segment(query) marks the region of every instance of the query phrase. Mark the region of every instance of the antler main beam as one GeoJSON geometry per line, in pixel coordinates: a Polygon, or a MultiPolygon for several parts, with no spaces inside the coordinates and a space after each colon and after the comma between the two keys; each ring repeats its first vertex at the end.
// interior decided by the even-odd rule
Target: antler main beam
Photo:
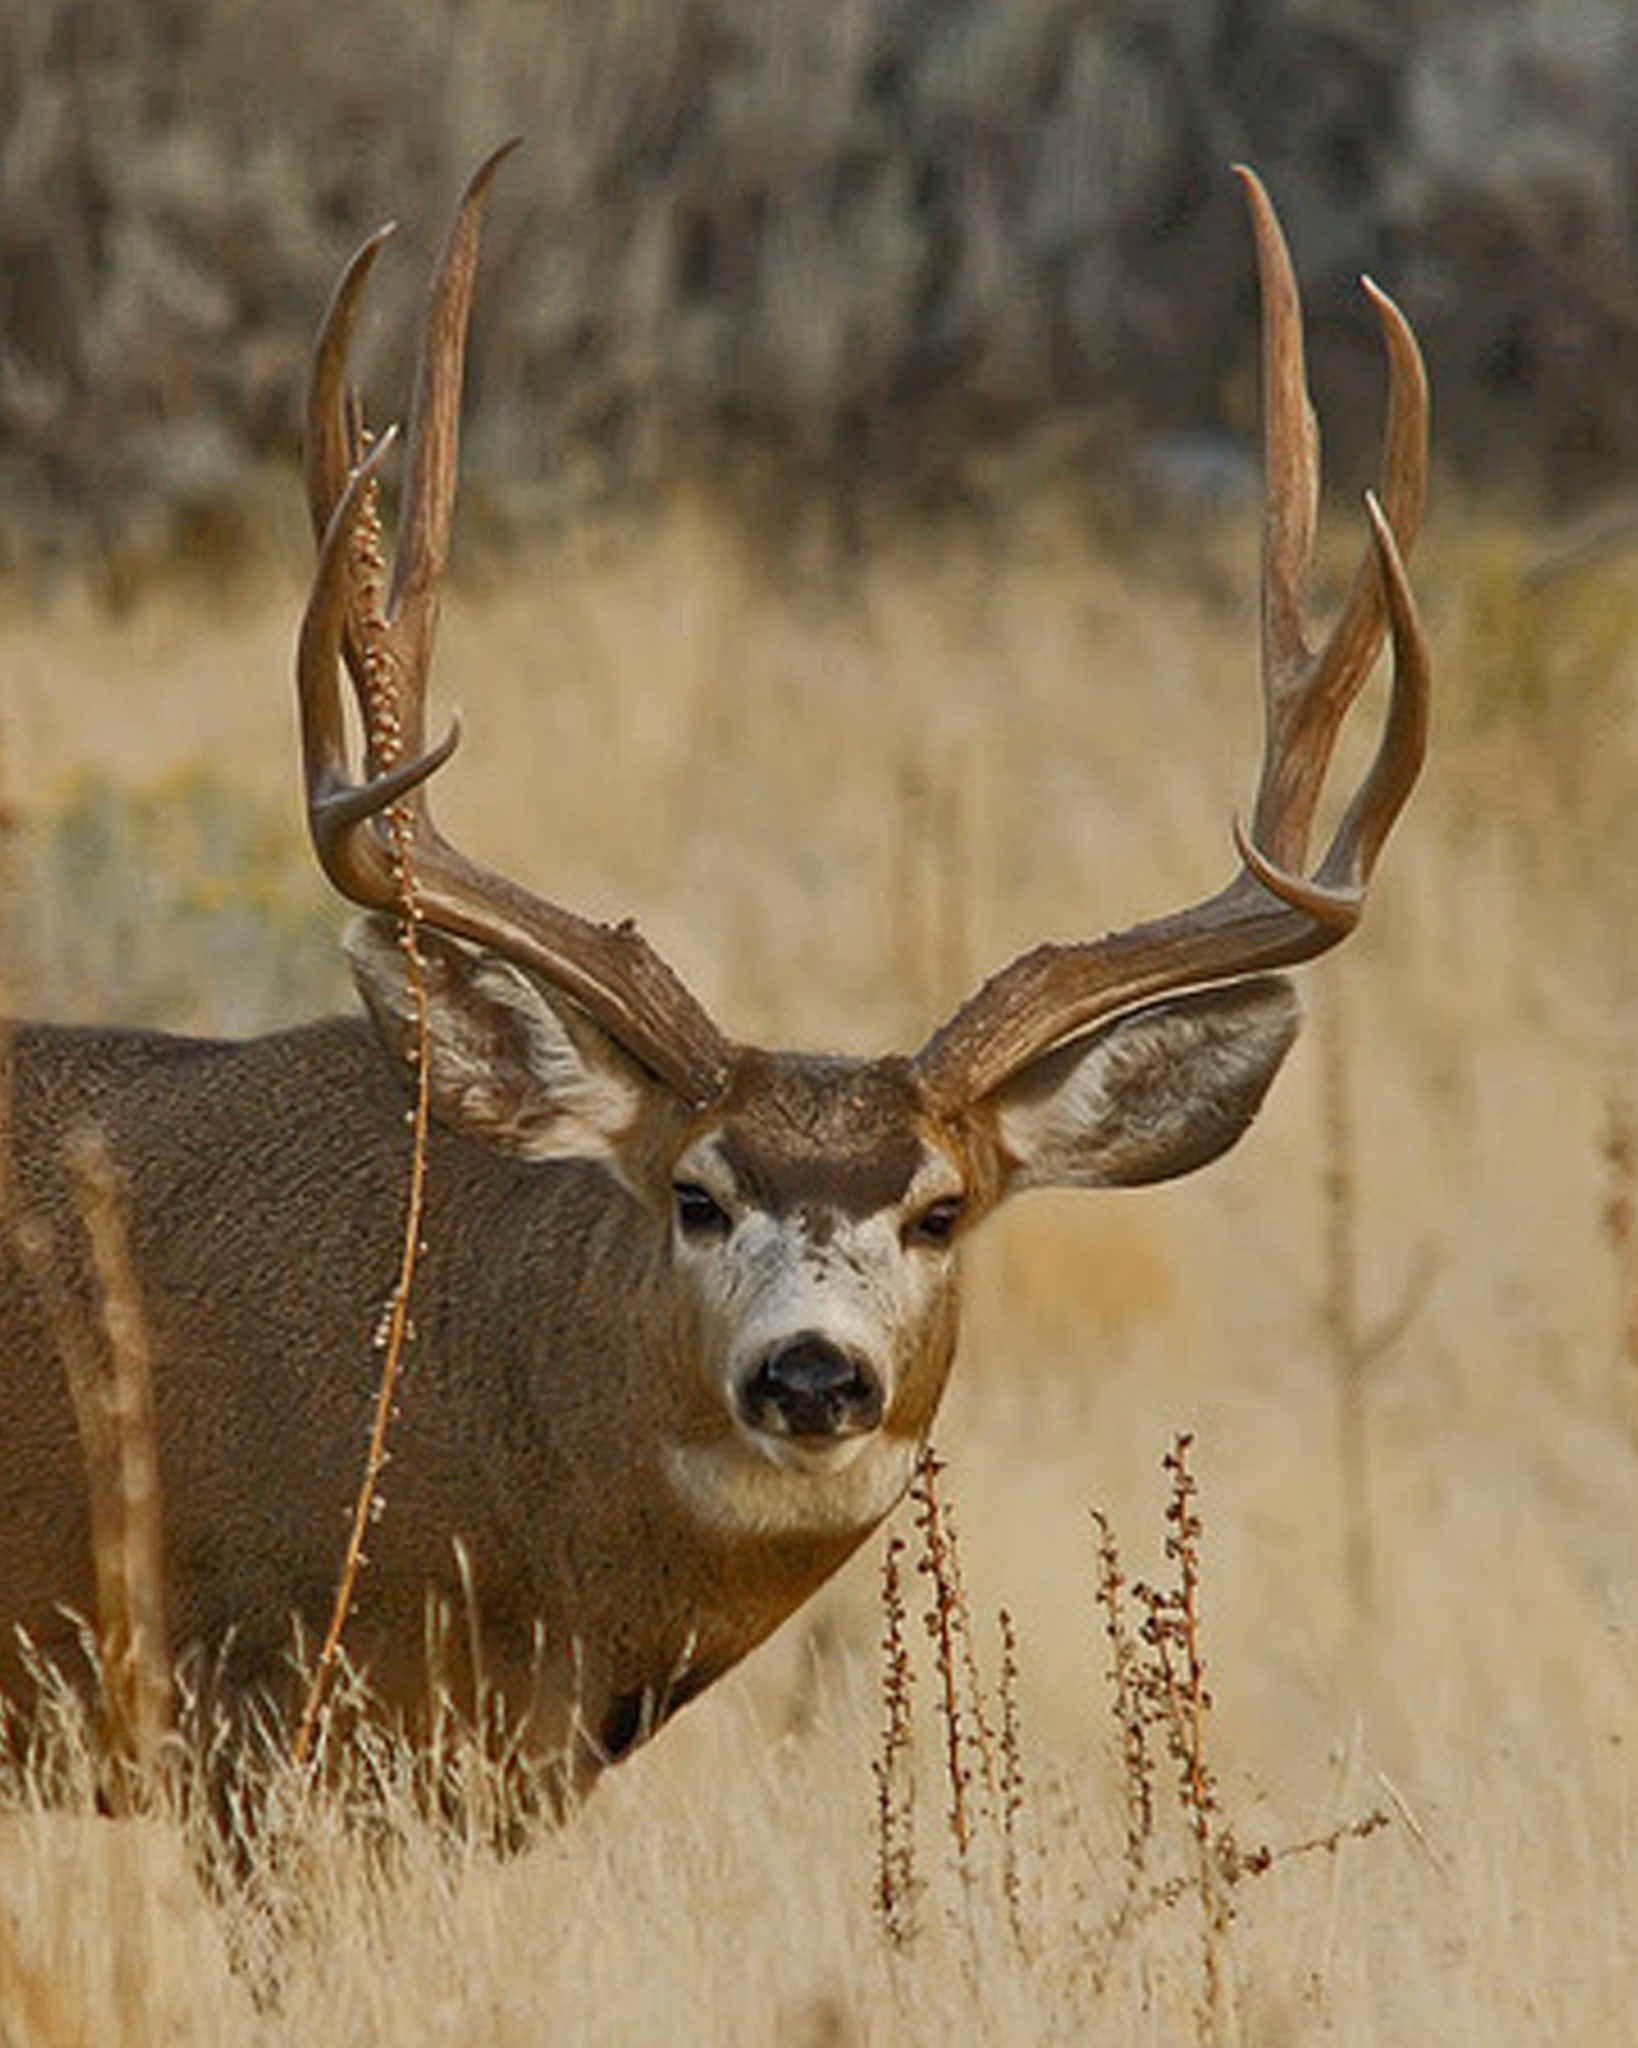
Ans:
{"type": "Polygon", "coordinates": [[[1265,489],[1262,589],[1263,760],[1249,831],[1235,826],[1241,869],[1221,892],[1191,907],[1088,942],[1039,945],[995,974],[921,1048],[915,1064],[932,1099],[946,1109],[979,1101],[1050,1045],[1126,1007],[1180,989],[1299,963],[1336,945],[1357,923],[1378,855],[1417,780],[1426,748],[1432,661],[1403,566],[1421,520],[1427,468],[1427,384],[1415,337],[1391,299],[1366,280],[1387,358],[1389,395],[1377,489],[1366,497],[1368,541],[1342,612],[1317,652],[1310,645],[1303,612],[1315,541],[1319,477],[1317,435],[1305,377],[1300,301],[1289,253],[1268,195],[1252,171],[1241,168],[1261,282],[1265,489]],[[1320,861],[1309,869],[1313,824],[1341,724],[1378,658],[1385,635],[1392,640],[1394,666],[1390,700],[1376,754],[1320,861]]]}
{"type": "Polygon", "coordinates": [[[307,490],[319,556],[298,643],[297,674],[310,834],[319,860],[337,891],[370,909],[402,910],[408,889],[423,921],[535,969],[583,1005],[638,1061],[699,1107],[722,1093],[734,1049],[681,981],[630,924],[597,925],[466,859],[436,830],[426,802],[425,784],[458,745],[458,726],[435,748],[426,745],[426,700],[455,493],[464,349],[486,191],[511,142],[486,159],[469,182],[433,277],[416,370],[397,545],[384,592],[376,505],[378,478],[397,437],[390,430],[370,448],[345,384],[349,345],[367,280],[390,228],[363,244],[342,275],[317,337],[308,391],[307,490]],[[353,775],[340,676],[350,674],[366,738],[364,774],[353,775]],[[408,877],[399,873],[384,822],[394,805],[409,825],[408,877]]]}

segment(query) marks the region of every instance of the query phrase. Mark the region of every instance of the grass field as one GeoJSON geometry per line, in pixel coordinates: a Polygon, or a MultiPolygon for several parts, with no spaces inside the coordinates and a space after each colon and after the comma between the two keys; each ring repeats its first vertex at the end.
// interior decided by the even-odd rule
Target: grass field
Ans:
{"type": "MultiPolygon", "coordinates": [[[[1629,1130],[1638,1069],[1638,565],[1612,560],[1533,579],[1534,541],[1444,509],[1422,548],[1420,579],[1442,671],[1436,755],[1358,940],[1309,977],[1310,1026],[1253,1137],[1218,1168],[1172,1189],[1021,1202],[976,1249],[965,1352],[939,1432],[980,1657],[1000,1670],[990,1617],[1004,1603],[1018,1628],[1019,1812],[964,1867],[941,1822],[940,1727],[920,1684],[916,1934],[895,1950],[874,1912],[880,1543],[776,1643],[609,1779],[576,1825],[501,1863],[404,1814],[388,1873],[323,1810],[291,1833],[265,1887],[298,1902],[271,1979],[229,1966],[262,1923],[207,1902],[168,1827],[17,1810],[0,1822],[0,2042],[912,2043],[916,2042],[1599,2043],[1630,2040],[1638,1945],[1638,1249],[1629,1130]],[[1380,1809],[1388,1825],[1243,1877],[1216,1922],[1188,1883],[1121,1922],[1127,1813],[1090,1508],[1107,1510],[1134,1577],[1163,1569],[1164,1452],[1178,1429],[1194,1433],[1214,1772],[1240,1845],[1312,1843],[1380,1809]]],[[[862,1050],[915,1039],[981,972],[1038,935],[1096,931],[1216,886],[1256,758],[1254,537],[1237,524],[1108,547],[1050,503],[997,530],[882,541],[855,566],[798,554],[761,562],[695,503],[644,526],[584,533],[524,560],[469,564],[447,607],[440,689],[469,732],[439,797],[452,836],[535,886],[603,916],[634,910],[731,1031],[862,1050]]],[[[298,836],[288,671],[301,571],[295,543],[273,535],[265,564],[212,583],[173,581],[112,618],[84,596],[0,594],[0,730],[12,840],[12,986],[19,1008],[241,1031],[344,998],[328,906],[298,836]]],[[[1185,1813],[1164,1846],[1189,1869],[1185,1813]]]]}

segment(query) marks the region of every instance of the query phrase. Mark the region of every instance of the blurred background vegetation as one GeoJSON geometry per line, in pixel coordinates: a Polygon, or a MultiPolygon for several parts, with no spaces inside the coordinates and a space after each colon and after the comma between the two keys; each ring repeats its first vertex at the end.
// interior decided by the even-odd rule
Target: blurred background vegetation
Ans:
{"type": "MultiPolygon", "coordinates": [[[[469,495],[507,528],[705,477],[756,516],[816,508],[844,537],[884,499],[894,514],[982,502],[1046,471],[1234,490],[1242,479],[1233,439],[1253,417],[1251,277],[1227,161],[1252,160],[1269,180],[1299,249],[1315,322],[1317,395],[1337,439],[1371,443],[1379,372],[1357,273],[1381,275],[1412,310],[1434,365],[1446,468],[1562,511],[1638,472],[1638,14],[1627,0],[727,0],[92,0],[5,0],[0,7],[0,569],[67,558],[117,564],[245,541],[267,467],[291,456],[307,340],[342,254],[382,218],[400,217],[416,257],[439,230],[460,177],[500,137],[528,139],[494,224],[474,353],[469,495]]],[[[400,352],[420,264],[400,257],[381,282],[381,348],[400,352]]]]}
{"type": "MultiPolygon", "coordinates": [[[[1438,474],[1414,571],[1440,668],[1434,757],[1356,941],[1307,980],[1314,1021],[1250,1141],[1209,1174],[1123,1202],[1033,1196],[976,1247],[964,1359],[940,1433],[959,1479],[977,1613],[1006,1601],[1026,1643],[1026,1724],[1074,1839],[1119,1846],[1120,1808],[1087,1689],[1097,1670],[1086,1502],[1143,1529],[1165,1434],[1197,1427],[1211,1504],[1211,1650],[1233,1786],[1268,1787],[1268,1839],[1308,1839],[1386,1799],[1404,1824],[1270,1900],[1245,1972],[1244,2040],[1627,2041],[1638,1936],[1638,1167],[1638,9],[1631,0],[78,0],[0,0],[0,979],[31,1013],[247,1032],[349,1001],[297,797],[289,649],[311,563],[293,471],[310,334],[344,256],[384,218],[404,223],[372,286],[357,363],[379,421],[404,405],[415,302],[462,177],[504,136],[526,138],[489,211],[436,715],[464,704],[467,737],[435,800],[456,844],[595,917],[635,913],[727,1027],[765,1043],[911,1044],[989,969],[1041,936],[1090,932],[1215,888],[1256,756],[1257,482],[1254,272],[1230,159],[1264,171],[1295,245],[1333,489],[1314,595],[1330,617],[1355,562],[1383,379],[1360,271],[1400,297],[1432,359],[1438,474]]],[[[541,2011],[610,2014],[597,2040],[1081,2039],[1026,1983],[1012,2031],[974,2022],[970,1977],[930,1962],[884,1997],[867,1898],[870,1689],[813,1707],[814,1672],[867,1673],[880,1622],[865,1566],[820,1611],[615,1780],[583,1849],[428,1881],[421,1919],[343,1899],[276,2015],[227,2024],[216,1978],[182,1957],[173,2039],[410,2039],[465,1998],[474,2040],[537,2040],[541,2011]]],[[[103,1965],[142,1890],[113,1863],[100,1890],[44,1855],[0,1860],[1,1920],[63,1981],[103,1965]]],[[[1134,1996],[1109,2038],[1161,2037],[1134,1996]]]]}

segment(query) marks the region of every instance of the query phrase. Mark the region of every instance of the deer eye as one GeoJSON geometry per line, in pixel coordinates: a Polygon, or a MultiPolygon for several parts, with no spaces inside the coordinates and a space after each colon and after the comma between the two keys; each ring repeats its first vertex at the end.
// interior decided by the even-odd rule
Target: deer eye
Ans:
{"type": "Polygon", "coordinates": [[[947,1248],[951,1243],[965,1206],[963,1196],[951,1195],[935,1201],[909,1219],[904,1227],[903,1238],[907,1246],[937,1249],[947,1248]]]}
{"type": "Polygon", "coordinates": [[[731,1218],[704,1186],[691,1182],[677,1182],[673,1188],[674,1212],[678,1226],[684,1236],[700,1241],[718,1239],[726,1236],[731,1226],[731,1218]]]}

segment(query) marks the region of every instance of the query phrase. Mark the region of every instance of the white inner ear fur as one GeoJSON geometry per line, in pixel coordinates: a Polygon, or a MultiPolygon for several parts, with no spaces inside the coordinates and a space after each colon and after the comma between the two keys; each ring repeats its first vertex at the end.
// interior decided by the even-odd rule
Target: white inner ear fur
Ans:
{"type": "Polygon", "coordinates": [[[1025,1187],[1137,1185],[1186,1174],[1220,1156],[1246,1131],[1298,1030],[1301,1009],[1289,983],[1272,976],[1197,992],[1134,1012],[1043,1054],[996,1091],[997,1130],[1011,1192],[1025,1187]]]}
{"type": "MultiPolygon", "coordinates": [[[[641,1110],[641,1085],[632,1062],[576,1005],[496,955],[423,931],[419,938],[427,1007],[433,1102],[440,1119],[523,1159],[588,1158],[614,1163],[641,1110]]],[[[413,1060],[417,1017],[403,952],[390,921],[366,916],[351,923],[344,940],[356,984],[384,1040],[399,1057],[413,1060]]]]}

